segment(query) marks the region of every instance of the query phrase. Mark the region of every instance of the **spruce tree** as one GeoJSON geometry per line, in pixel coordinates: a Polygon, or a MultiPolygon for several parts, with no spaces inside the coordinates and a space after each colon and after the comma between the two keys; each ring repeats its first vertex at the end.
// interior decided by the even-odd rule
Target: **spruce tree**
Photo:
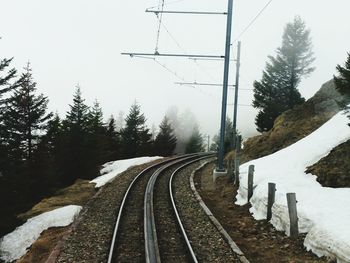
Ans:
{"type": "Polygon", "coordinates": [[[117,131],[116,125],[116,121],[113,115],[111,115],[107,123],[107,134],[106,132],[107,138],[107,146],[106,150],[107,160],[105,161],[110,161],[119,159],[121,157],[120,148],[120,136],[118,132],[117,131]]]}
{"type": "Polygon", "coordinates": [[[73,96],[73,104],[68,106],[70,106],[70,110],[71,111],[67,112],[65,123],[68,129],[77,133],[81,133],[86,132],[89,130],[89,107],[86,105],[82,96],[81,90],[79,84],[78,86],[77,84],[75,93],[73,96]]]}
{"type": "Polygon", "coordinates": [[[8,129],[4,125],[4,114],[6,109],[5,106],[6,102],[8,102],[8,98],[7,94],[15,88],[17,84],[16,81],[12,81],[15,79],[17,71],[13,68],[11,69],[7,69],[10,65],[13,58],[10,59],[2,59],[0,62],[0,172],[3,174],[7,173],[4,171],[8,168],[9,160],[8,161],[9,154],[9,150],[8,145],[6,139],[4,139],[8,137],[8,129]]]}
{"type": "Polygon", "coordinates": [[[0,62],[0,106],[2,106],[6,101],[6,97],[4,100],[3,96],[10,91],[14,89],[17,85],[16,81],[12,82],[12,81],[16,76],[17,70],[13,68],[6,71],[13,59],[13,58],[9,59],[2,59],[0,62]]]}
{"type": "Polygon", "coordinates": [[[96,166],[100,165],[108,160],[108,145],[107,128],[103,121],[103,113],[99,103],[96,99],[90,111],[88,120],[89,122],[89,136],[88,143],[90,146],[91,154],[92,154],[91,158],[91,162],[95,162],[96,166]]]}
{"type": "MultiPolygon", "coordinates": [[[[343,68],[341,65],[337,65],[336,69],[338,70],[339,76],[338,77],[334,76],[334,81],[337,89],[345,96],[344,105],[341,105],[343,109],[345,109],[349,114],[350,110],[350,106],[347,104],[350,103],[350,53],[348,53],[348,57],[343,68]]],[[[348,116],[350,119],[350,114],[348,116]]]]}
{"type": "Polygon", "coordinates": [[[75,93],[73,96],[73,103],[70,107],[70,109],[67,113],[66,118],[63,122],[63,136],[62,140],[63,146],[63,150],[60,156],[60,161],[66,164],[62,167],[63,171],[63,177],[62,179],[65,184],[72,183],[77,178],[90,179],[98,175],[98,168],[95,164],[90,162],[91,154],[91,150],[88,143],[90,126],[90,112],[89,108],[85,103],[79,86],[77,86],[75,93]]]}
{"type": "Polygon", "coordinates": [[[199,131],[199,128],[196,126],[193,130],[192,134],[188,141],[186,145],[185,153],[187,154],[200,152],[204,151],[204,147],[203,138],[199,131]]]}
{"type": "Polygon", "coordinates": [[[42,94],[36,95],[36,84],[33,79],[32,71],[29,62],[19,81],[19,86],[7,104],[4,119],[4,124],[8,131],[8,145],[11,150],[10,154],[15,162],[20,162],[21,160],[32,161],[32,156],[39,142],[39,134],[46,129],[48,120],[52,117],[52,113],[48,113],[47,110],[48,99],[42,94]]]}
{"type": "Polygon", "coordinates": [[[305,23],[297,15],[292,23],[286,25],[282,39],[282,45],[276,50],[276,57],[269,56],[269,62],[267,62],[261,81],[254,81],[254,97],[253,106],[259,110],[256,120],[257,130],[261,132],[270,130],[273,126],[275,119],[283,112],[294,107],[295,105],[303,103],[305,100],[301,96],[297,88],[302,78],[307,76],[315,70],[311,65],[314,60],[310,35],[310,30],[306,29],[305,23]]]}
{"type": "Polygon", "coordinates": [[[146,126],[146,119],[143,113],[141,115],[140,106],[135,102],[131,107],[128,115],[125,121],[125,127],[121,129],[120,133],[121,135],[121,144],[123,153],[123,157],[127,158],[131,158],[150,154],[152,150],[151,147],[151,139],[152,135],[150,134],[149,130],[146,126]]]}
{"type": "Polygon", "coordinates": [[[155,139],[154,146],[155,150],[155,154],[163,156],[169,156],[173,155],[176,145],[177,140],[174,134],[174,131],[167,117],[164,117],[164,118],[159,126],[160,130],[155,139]]]}

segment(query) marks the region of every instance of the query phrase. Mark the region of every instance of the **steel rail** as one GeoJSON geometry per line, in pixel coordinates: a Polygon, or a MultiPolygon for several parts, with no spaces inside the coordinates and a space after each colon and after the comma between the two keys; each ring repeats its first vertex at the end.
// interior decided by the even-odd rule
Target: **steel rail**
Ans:
{"type": "Polygon", "coordinates": [[[198,263],[198,261],[194,252],[187,234],[180,217],[179,213],[177,209],[173,192],[173,180],[175,176],[179,171],[192,164],[206,158],[210,157],[210,155],[208,156],[202,157],[189,162],[177,168],[172,174],[169,181],[169,193],[172,205],[173,210],[175,214],[177,221],[177,223],[181,231],[181,233],[187,245],[188,250],[194,263],[198,263]]]}
{"type": "MultiPolygon", "coordinates": [[[[150,166],[146,168],[137,175],[129,185],[129,186],[125,193],[119,209],[117,218],[114,229],[111,243],[108,258],[107,263],[112,263],[114,252],[116,241],[118,235],[118,231],[120,227],[122,217],[126,202],[129,196],[129,194],[131,190],[134,186],[136,182],[139,179],[146,173],[150,171],[150,170],[159,166],[161,166],[170,162],[181,159],[186,158],[186,156],[182,156],[178,157],[172,158],[156,164],[150,166]]],[[[189,156],[191,155],[186,155],[189,156]]]]}
{"type": "MultiPolygon", "coordinates": [[[[186,160],[194,158],[198,161],[197,155],[199,159],[208,158],[211,154],[206,153],[204,158],[203,154],[199,154],[174,161],[170,163],[159,168],[152,176],[148,182],[145,194],[144,205],[144,231],[145,245],[146,263],[160,263],[161,261],[158,243],[156,227],[154,213],[153,198],[154,186],[157,179],[160,174],[170,167],[186,160]]],[[[187,247],[190,244],[188,240],[187,236],[184,236],[187,247]]],[[[190,251],[194,254],[192,249],[189,248],[190,251]]],[[[182,230],[180,234],[183,234],[182,230]]],[[[193,163],[194,161],[189,162],[193,163]]]]}

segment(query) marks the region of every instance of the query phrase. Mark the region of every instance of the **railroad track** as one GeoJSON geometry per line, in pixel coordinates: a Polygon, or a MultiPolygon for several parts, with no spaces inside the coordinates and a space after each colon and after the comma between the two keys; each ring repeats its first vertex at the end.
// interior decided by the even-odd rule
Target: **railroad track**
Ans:
{"type": "Polygon", "coordinates": [[[178,171],[187,166],[204,158],[211,156],[207,154],[193,154],[166,160],[166,161],[149,167],[140,173],[131,183],[125,194],[121,205],[119,209],[112,240],[108,259],[107,263],[119,262],[197,262],[197,260],[183,226],[176,208],[175,202],[172,189],[172,179],[178,171]]]}

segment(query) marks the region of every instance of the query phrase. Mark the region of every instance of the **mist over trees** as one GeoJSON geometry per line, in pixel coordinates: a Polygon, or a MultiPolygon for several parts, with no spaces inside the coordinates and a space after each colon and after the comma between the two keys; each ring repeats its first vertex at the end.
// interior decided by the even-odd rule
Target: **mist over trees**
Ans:
{"type": "Polygon", "coordinates": [[[154,143],[154,147],[155,153],[159,154],[162,156],[169,156],[173,155],[177,143],[177,139],[174,133],[174,130],[171,125],[167,117],[165,116],[159,127],[159,132],[156,137],[154,143]]]}
{"type": "MultiPolygon", "coordinates": [[[[225,135],[224,142],[224,148],[226,153],[230,151],[232,148],[234,143],[233,142],[234,129],[233,128],[233,123],[229,117],[226,117],[225,135]]],[[[218,134],[217,134],[213,137],[212,142],[210,146],[210,150],[212,151],[216,151],[218,150],[220,141],[219,143],[220,138],[219,135],[219,131],[218,134]]],[[[239,134],[237,130],[235,134],[239,134]]]]}
{"type": "Polygon", "coordinates": [[[189,138],[186,145],[185,152],[187,154],[195,153],[204,151],[204,141],[202,136],[199,131],[199,127],[195,126],[190,137],[189,138]]]}
{"type": "Polygon", "coordinates": [[[288,23],[285,28],[282,38],[282,43],[281,47],[277,48],[275,57],[269,56],[263,73],[262,80],[254,82],[254,96],[253,107],[260,109],[255,120],[258,132],[262,132],[270,130],[273,126],[275,119],[283,112],[294,107],[295,105],[303,103],[305,100],[301,96],[297,88],[300,83],[302,78],[307,76],[313,72],[315,68],[310,66],[314,60],[312,49],[312,44],[310,36],[310,30],[306,28],[304,21],[297,15],[292,22],[288,23]]]}
{"type": "MultiPolygon", "coordinates": [[[[337,89],[345,96],[346,96],[346,103],[350,103],[350,53],[348,53],[348,56],[344,66],[339,65],[338,64],[336,68],[338,72],[339,76],[334,76],[334,81],[337,89]]],[[[350,111],[350,106],[346,104],[344,105],[340,105],[349,113],[350,111]]],[[[350,114],[348,116],[350,119],[350,114]]],[[[350,127],[350,122],[349,125],[350,127]]]]}
{"type": "Polygon", "coordinates": [[[182,154],[186,152],[186,148],[189,141],[191,137],[199,128],[198,122],[194,114],[188,109],[181,113],[179,113],[177,106],[172,106],[167,110],[166,115],[170,123],[174,130],[174,133],[177,139],[177,145],[175,151],[178,154],[182,154]]]}

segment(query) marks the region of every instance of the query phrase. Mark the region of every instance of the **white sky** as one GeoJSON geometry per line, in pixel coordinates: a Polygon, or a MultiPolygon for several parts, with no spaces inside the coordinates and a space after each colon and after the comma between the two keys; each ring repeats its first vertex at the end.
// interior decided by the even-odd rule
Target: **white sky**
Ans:
{"type": "MultiPolygon", "coordinates": [[[[154,52],[157,27],[157,20],[154,14],[144,12],[146,8],[158,5],[158,0],[123,1],[117,0],[62,0],[58,1],[38,0],[0,0],[1,11],[0,22],[0,58],[15,56],[13,66],[21,70],[29,59],[32,64],[34,77],[38,84],[38,90],[50,98],[50,110],[57,111],[63,116],[72,100],[75,85],[79,82],[87,102],[90,106],[95,98],[100,101],[106,117],[124,110],[125,114],[135,99],[140,103],[149,123],[158,125],[170,105],[177,105],[182,112],[188,107],[197,116],[203,133],[215,134],[219,128],[222,91],[220,87],[206,87],[194,88],[176,85],[177,78],[152,60],[121,56],[120,52],[154,52]]],[[[325,81],[329,80],[335,72],[335,64],[343,64],[350,49],[350,24],[348,20],[349,0],[322,1],[318,0],[274,0],[248,31],[241,37],[242,47],[241,88],[251,89],[254,79],[260,80],[268,55],[273,55],[275,50],[280,44],[284,26],[296,15],[300,15],[311,30],[314,46],[316,71],[300,84],[300,91],[307,98],[313,95],[325,81]]],[[[225,16],[205,16],[165,15],[163,21],[171,34],[187,53],[224,55],[225,16]]],[[[173,70],[186,81],[222,83],[222,63],[201,61],[197,64],[186,58],[163,58],[158,61],[173,70]]],[[[234,0],[233,40],[249,23],[268,1],[264,0],[234,0]]],[[[181,0],[164,7],[168,10],[226,11],[227,0],[181,0]]],[[[238,127],[245,135],[249,135],[255,130],[254,123],[255,111],[250,107],[241,106],[239,110],[238,127]]],[[[162,27],[159,45],[160,53],[184,53],[162,27]]],[[[251,104],[252,92],[241,90],[240,95],[240,104],[251,104]]],[[[234,83],[235,68],[232,62],[230,73],[231,83],[234,83]]],[[[227,112],[231,117],[233,109],[230,105],[227,112]]],[[[231,91],[228,103],[233,102],[233,95],[231,91]]]]}

